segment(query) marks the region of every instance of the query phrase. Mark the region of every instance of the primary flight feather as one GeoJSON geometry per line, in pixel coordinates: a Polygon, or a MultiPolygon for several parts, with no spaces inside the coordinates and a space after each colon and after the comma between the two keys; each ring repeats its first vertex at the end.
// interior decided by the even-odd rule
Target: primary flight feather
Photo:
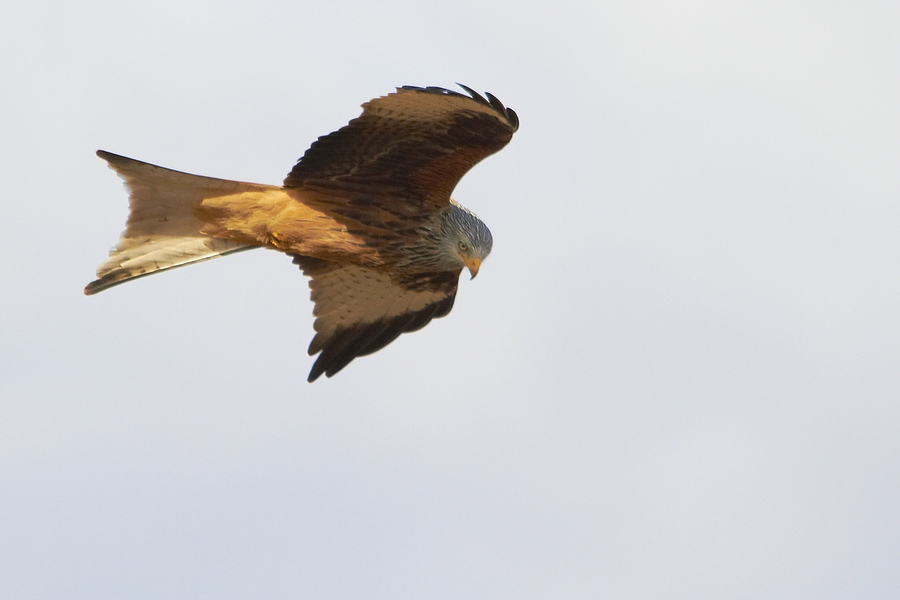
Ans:
{"type": "Polygon", "coordinates": [[[104,151],[96,152],[123,178],[130,192],[130,213],[123,236],[84,293],[90,295],[135,278],[240,251],[263,247],[285,252],[310,278],[316,330],[308,354],[318,355],[307,380],[334,375],[355,358],[378,351],[405,332],[414,331],[451,311],[461,270],[467,267],[474,278],[492,246],[491,232],[479,218],[450,198],[460,178],[479,161],[505,147],[518,127],[518,116],[489,93],[484,97],[462,85],[468,95],[440,88],[403,86],[395,92],[363,104],[363,113],[344,127],[315,141],[287,176],[282,187],[202,177],[155,166],[104,151]]]}

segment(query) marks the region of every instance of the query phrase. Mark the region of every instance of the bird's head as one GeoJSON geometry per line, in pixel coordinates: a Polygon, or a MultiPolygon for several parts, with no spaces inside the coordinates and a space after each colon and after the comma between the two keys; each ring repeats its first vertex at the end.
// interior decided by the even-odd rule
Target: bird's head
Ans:
{"type": "Polygon", "coordinates": [[[486,225],[473,213],[451,200],[451,206],[442,228],[445,255],[457,264],[459,268],[467,267],[471,274],[471,279],[476,276],[482,263],[490,253],[492,248],[492,235],[486,225]]]}

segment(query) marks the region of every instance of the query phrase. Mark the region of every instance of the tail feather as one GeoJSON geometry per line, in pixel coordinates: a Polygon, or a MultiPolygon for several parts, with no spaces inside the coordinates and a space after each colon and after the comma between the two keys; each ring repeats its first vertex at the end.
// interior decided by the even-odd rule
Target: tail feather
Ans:
{"type": "Polygon", "coordinates": [[[212,237],[201,232],[206,223],[196,216],[195,210],[204,199],[237,194],[266,187],[220,179],[198,176],[172,170],[102,151],[96,152],[124,181],[130,192],[131,212],[127,222],[127,227],[118,244],[110,253],[110,258],[97,269],[97,278],[84,289],[85,294],[91,295],[123,282],[157,272],[186,265],[253,248],[259,245],[212,237]]]}

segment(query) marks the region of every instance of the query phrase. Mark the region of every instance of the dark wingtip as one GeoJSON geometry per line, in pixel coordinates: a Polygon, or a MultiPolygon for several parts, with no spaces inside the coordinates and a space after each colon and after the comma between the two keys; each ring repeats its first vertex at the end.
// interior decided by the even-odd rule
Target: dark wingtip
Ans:
{"type": "Polygon", "coordinates": [[[89,296],[94,295],[100,292],[133,279],[150,274],[148,273],[143,273],[135,275],[120,271],[113,271],[86,285],[84,289],[84,295],[89,296]]]}
{"type": "Polygon", "coordinates": [[[411,91],[467,98],[475,101],[482,105],[491,107],[501,115],[505,117],[515,132],[519,126],[518,116],[512,108],[505,107],[501,101],[495,96],[488,92],[483,96],[472,88],[463,84],[457,82],[457,85],[465,91],[468,95],[462,94],[456,91],[436,86],[429,86],[425,87],[406,85],[396,88],[399,90],[411,91]]]}
{"type": "Polygon", "coordinates": [[[134,160],[117,154],[102,150],[97,150],[96,155],[100,158],[112,164],[124,162],[134,160]]]}
{"type": "MultiPolygon", "coordinates": [[[[473,89],[463,84],[457,83],[457,85],[467,92],[471,98],[484,105],[490,105],[490,103],[480,94],[473,89]]],[[[490,96],[490,94],[487,95],[490,96]]]]}
{"type": "Polygon", "coordinates": [[[508,118],[514,130],[518,130],[519,126],[519,119],[517,113],[511,108],[507,108],[506,110],[508,118]]]}
{"type": "Polygon", "coordinates": [[[472,99],[484,105],[492,108],[501,115],[505,117],[514,131],[518,129],[519,123],[518,116],[512,109],[507,107],[495,96],[489,92],[486,92],[484,97],[471,88],[463,84],[457,82],[457,84],[469,94],[472,99]]]}
{"type": "Polygon", "coordinates": [[[466,98],[469,97],[456,91],[436,86],[427,86],[425,87],[408,85],[404,85],[396,89],[401,90],[440,95],[453,96],[466,98]]]}

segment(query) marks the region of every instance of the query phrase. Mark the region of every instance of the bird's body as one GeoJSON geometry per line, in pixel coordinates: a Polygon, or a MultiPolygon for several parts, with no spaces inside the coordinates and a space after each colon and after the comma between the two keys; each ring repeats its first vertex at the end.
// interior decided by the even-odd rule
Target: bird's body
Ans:
{"type": "Polygon", "coordinates": [[[462,174],[483,158],[505,146],[518,126],[518,116],[488,93],[486,99],[466,88],[471,97],[438,88],[406,88],[364,104],[364,113],[342,129],[317,140],[289,174],[282,187],[230,181],[181,173],[102,151],[97,152],[125,181],[130,191],[131,211],[123,237],[84,292],[90,295],[130,279],[248,249],[263,247],[287,253],[310,278],[317,332],[308,353],[321,352],[310,374],[310,382],[323,373],[330,377],[356,357],[379,350],[403,332],[412,331],[450,312],[461,270],[468,267],[473,277],[493,247],[489,229],[472,213],[449,198],[462,174]]]}

